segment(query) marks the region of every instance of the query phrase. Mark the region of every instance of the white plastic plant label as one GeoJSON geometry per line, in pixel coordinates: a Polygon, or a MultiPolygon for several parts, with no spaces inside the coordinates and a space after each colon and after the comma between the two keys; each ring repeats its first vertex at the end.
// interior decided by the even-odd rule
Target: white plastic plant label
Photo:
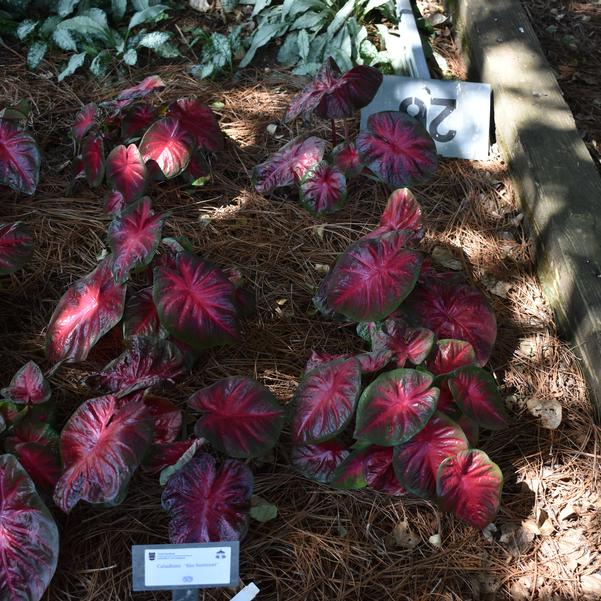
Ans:
{"type": "Polygon", "coordinates": [[[392,110],[405,112],[421,121],[435,141],[438,154],[443,156],[476,160],[484,160],[488,159],[491,100],[491,88],[489,84],[468,82],[410,78],[401,76],[390,75],[384,77],[381,85],[371,103],[361,111],[361,130],[366,130],[368,115],[381,111],[392,110]]]}
{"type": "Polygon", "coordinates": [[[187,589],[235,586],[238,582],[239,542],[231,542],[181,545],[137,545],[132,548],[132,558],[134,590],[187,589]]]}

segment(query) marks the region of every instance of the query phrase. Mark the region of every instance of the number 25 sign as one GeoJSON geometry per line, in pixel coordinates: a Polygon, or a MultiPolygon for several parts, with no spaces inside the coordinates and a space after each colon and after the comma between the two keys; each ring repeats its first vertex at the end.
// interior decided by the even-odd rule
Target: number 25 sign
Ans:
{"type": "Polygon", "coordinates": [[[487,84],[466,82],[411,78],[399,76],[384,76],[384,80],[373,100],[361,113],[361,130],[365,129],[369,115],[376,112],[387,110],[400,110],[420,120],[435,141],[438,153],[443,156],[476,160],[486,160],[488,156],[489,144],[491,87],[487,84]]]}

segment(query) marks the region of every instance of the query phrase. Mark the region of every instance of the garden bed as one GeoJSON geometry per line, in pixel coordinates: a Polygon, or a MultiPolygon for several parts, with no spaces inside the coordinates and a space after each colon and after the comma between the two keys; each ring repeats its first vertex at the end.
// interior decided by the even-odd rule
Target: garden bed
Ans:
{"type": "MultiPolygon", "coordinates": [[[[256,493],[278,506],[278,518],[262,525],[254,521],[241,547],[240,573],[244,582],[254,581],[261,589],[258,599],[464,599],[497,598],[582,599],[582,585],[591,587],[586,577],[600,569],[599,496],[595,485],[600,431],[592,425],[590,404],[573,354],[556,336],[553,320],[534,273],[533,250],[522,228],[522,219],[504,163],[498,155],[485,163],[443,160],[434,181],[415,190],[428,226],[424,244],[448,262],[450,252],[468,279],[487,294],[497,314],[500,333],[491,364],[514,421],[510,429],[485,436],[480,446],[502,467],[505,478],[501,512],[485,535],[443,513],[429,503],[412,499],[400,500],[373,492],[335,490],[303,478],[289,465],[287,436],[256,472],[256,493]],[[526,408],[529,401],[559,401],[564,418],[557,431],[544,430],[526,408]]],[[[198,83],[176,66],[158,70],[167,87],[159,96],[163,102],[194,93],[209,104],[220,102],[220,125],[230,139],[216,161],[212,182],[195,190],[171,182],[150,190],[157,209],[172,212],[165,234],[188,236],[197,252],[221,265],[237,265],[257,297],[257,315],[244,323],[243,344],[204,353],[192,374],[169,394],[182,406],[193,391],[228,375],[251,375],[270,388],[282,403],[289,402],[311,349],[333,353],[357,351],[364,347],[352,328],[316,316],[310,301],[327,265],[331,265],[342,250],[377,223],[389,191],[366,180],[350,184],[348,206],[328,219],[314,219],[300,205],[283,197],[265,198],[255,192],[248,178],[253,167],[297,132],[278,121],[301,81],[279,70],[248,70],[234,83],[198,83]]],[[[11,277],[0,300],[3,383],[29,358],[44,364],[44,332],[53,309],[68,285],[97,265],[108,223],[100,195],[81,186],[67,196],[71,147],[67,131],[83,102],[112,98],[117,89],[79,78],[57,85],[51,77],[25,71],[21,59],[2,50],[0,58],[8,74],[0,86],[1,105],[28,96],[34,104],[34,130],[46,158],[38,192],[30,199],[8,193],[3,198],[2,220],[24,219],[35,229],[36,254],[25,270],[11,277]]],[[[161,488],[155,478],[138,473],[123,504],[107,510],[79,504],[68,517],[53,509],[61,530],[61,553],[57,573],[45,598],[55,600],[163,599],[165,594],[131,593],[130,545],[167,542],[167,515],[160,508],[161,488]]],[[[51,378],[62,422],[86,397],[80,368],[62,368],[51,378]]],[[[228,599],[229,592],[206,592],[204,599],[228,599]]],[[[136,73],[135,83],[150,73],[136,73]]]]}

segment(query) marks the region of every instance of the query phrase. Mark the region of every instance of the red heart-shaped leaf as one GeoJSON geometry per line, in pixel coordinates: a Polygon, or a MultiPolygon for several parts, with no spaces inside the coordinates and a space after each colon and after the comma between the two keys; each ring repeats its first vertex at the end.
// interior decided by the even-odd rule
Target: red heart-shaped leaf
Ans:
{"type": "Polygon", "coordinates": [[[111,222],[108,229],[107,240],[113,254],[113,274],[117,283],[124,283],[129,279],[131,271],[147,266],[155,255],[161,238],[162,228],[167,215],[163,214],[156,215],[152,209],[152,204],[150,198],[144,197],[134,205],[124,210],[122,214],[111,222]]]}
{"type": "Polygon", "coordinates": [[[127,204],[125,198],[123,194],[117,190],[112,190],[105,196],[104,207],[105,213],[112,216],[116,216],[120,214],[127,204]]]}
{"type": "Polygon", "coordinates": [[[354,112],[366,106],[371,101],[381,84],[383,77],[381,72],[373,67],[361,66],[356,66],[342,75],[335,62],[332,58],[328,58],[312,82],[305,87],[298,95],[293,98],[285,116],[286,121],[292,120],[302,113],[306,115],[314,111],[319,117],[331,119],[340,119],[352,116],[354,112]]]}
{"type": "Polygon", "coordinates": [[[267,194],[280,187],[290,186],[304,177],[307,172],[321,161],[324,155],[327,142],[321,138],[300,136],[292,140],[274,154],[266,161],[256,166],[253,171],[252,180],[256,190],[262,194],[267,194]]]}
{"type": "Polygon", "coordinates": [[[445,339],[437,341],[436,347],[433,356],[429,359],[427,364],[429,371],[436,375],[448,374],[461,367],[472,365],[476,365],[476,356],[472,345],[468,342],[461,340],[445,339]]]}
{"type": "Polygon", "coordinates": [[[97,105],[93,103],[88,103],[78,113],[75,118],[72,128],[72,136],[77,143],[80,143],[88,132],[95,124],[98,111],[97,105]]]}
{"type": "Polygon", "coordinates": [[[268,389],[250,378],[233,376],[219,381],[208,387],[198,391],[189,398],[188,405],[202,414],[195,425],[195,435],[200,438],[204,437],[217,449],[231,457],[244,458],[258,457],[268,452],[276,443],[280,435],[284,422],[285,411],[268,389]]]}
{"type": "Polygon", "coordinates": [[[343,172],[335,166],[330,165],[325,161],[321,161],[306,173],[300,184],[300,200],[304,207],[312,213],[317,215],[321,214],[334,212],[338,210],[345,204],[347,196],[346,179],[343,172]]]}
{"type": "Polygon", "coordinates": [[[348,457],[349,453],[347,447],[338,440],[334,439],[326,442],[315,445],[297,446],[292,449],[291,458],[292,464],[304,475],[319,482],[325,483],[329,481],[338,465],[348,457]]]}
{"type": "Polygon", "coordinates": [[[394,452],[394,468],[398,478],[410,492],[418,496],[433,498],[436,494],[436,478],[439,467],[443,460],[467,449],[469,445],[462,429],[453,421],[437,411],[424,428],[405,444],[395,447],[394,452]]]}
{"type": "Polygon", "coordinates": [[[47,494],[51,494],[62,472],[57,450],[39,443],[31,442],[16,444],[12,452],[18,457],[19,461],[34,482],[37,488],[47,494]]]}
{"type": "Polygon", "coordinates": [[[121,135],[122,139],[127,140],[139,133],[153,122],[157,115],[157,111],[152,105],[145,103],[141,103],[131,108],[125,115],[121,124],[121,135]]]}
{"type": "Polygon", "coordinates": [[[34,139],[12,122],[4,119],[0,119],[0,184],[4,184],[17,191],[30,195],[34,193],[38,183],[41,158],[39,149],[34,139]]]}
{"type": "Polygon", "coordinates": [[[162,507],[172,515],[169,526],[169,540],[174,544],[240,540],[247,531],[251,496],[253,491],[253,479],[251,471],[243,462],[227,459],[219,469],[215,466],[215,459],[207,454],[201,452],[168,480],[162,495],[162,507]]]}
{"type": "Polygon", "coordinates": [[[31,232],[27,226],[21,222],[16,222],[9,224],[0,224],[0,275],[8,275],[22,268],[30,259],[33,253],[33,237],[31,232]]]}
{"type": "Polygon", "coordinates": [[[152,296],[152,287],[150,286],[134,293],[126,300],[123,322],[123,336],[127,338],[133,336],[146,336],[165,337],[160,327],[159,317],[152,296]]]}
{"type": "Polygon", "coordinates": [[[234,297],[236,289],[220,269],[188,252],[182,252],[177,255],[175,268],[159,267],[154,269],[153,299],[157,308],[161,324],[171,335],[198,350],[214,346],[236,342],[239,338],[237,308],[234,297]]]}
{"type": "Polygon", "coordinates": [[[354,412],[361,386],[361,369],[358,361],[353,358],[341,359],[324,364],[305,374],[300,383],[293,400],[293,411],[291,427],[293,441],[297,444],[312,444],[326,441],[334,437],[346,427],[354,412]]]}
{"type": "Polygon", "coordinates": [[[137,390],[148,388],[161,382],[167,381],[171,382],[184,371],[184,361],[181,353],[175,345],[167,340],[159,338],[142,336],[133,336],[127,340],[127,350],[107,365],[103,370],[88,377],[86,381],[88,385],[114,393],[119,397],[123,397],[137,390]]]}
{"type": "Polygon", "coordinates": [[[211,109],[194,97],[182,98],[174,102],[169,106],[168,115],[176,118],[184,129],[191,135],[195,146],[201,149],[211,151],[217,151],[222,149],[224,141],[215,115],[211,109]]]}
{"type": "Polygon", "coordinates": [[[91,132],[86,137],[83,142],[82,151],[82,157],[87,184],[92,187],[96,187],[100,185],[103,179],[105,171],[104,137],[102,134],[91,132]]]}
{"type": "Polygon", "coordinates": [[[371,335],[372,347],[374,351],[383,351],[387,350],[394,354],[398,367],[403,367],[408,360],[415,365],[421,364],[430,353],[434,344],[434,332],[425,328],[409,328],[403,320],[396,318],[391,318],[383,322],[380,327],[374,329],[371,335]]]}
{"type": "Polygon", "coordinates": [[[131,87],[121,91],[117,97],[117,100],[134,100],[145,97],[151,93],[163,89],[165,85],[161,78],[157,75],[153,75],[147,77],[137,85],[131,87]]]}
{"type": "Polygon", "coordinates": [[[398,479],[393,466],[393,448],[374,445],[368,448],[365,457],[365,476],[368,486],[380,492],[394,496],[399,496],[403,495],[407,492],[398,479]]]}
{"type": "Polygon", "coordinates": [[[415,119],[399,111],[382,111],[369,116],[366,130],[358,135],[356,144],[362,161],[376,177],[393,188],[400,188],[421,182],[435,172],[438,163],[435,143],[423,126],[415,119]]]}
{"type": "Polygon", "coordinates": [[[57,363],[65,360],[75,362],[85,360],[91,349],[101,337],[111,330],[121,319],[124,306],[126,287],[115,283],[112,274],[112,260],[107,256],[94,271],[74,283],[61,298],[52,316],[48,327],[46,352],[50,362],[57,363]]]}
{"type": "Polygon", "coordinates": [[[181,410],[172,403],[169,399],[151,394],[146,393],[143,398],[143,401],[153,419],[154,427],[153,441],[155,445],[175,442],[179,435],[182,427],[183,419],[181,410]]]}
{"type": "Polygon", "coordinates": [[[363,238],[353,244],[343,253],[330,273],[326,290],[326,298],[328,307],[354,321],[375,321],[383,319],[396,309],[407,295],[413,290],[418,277],[423,256],[417,251],[405,248],[409,232],[405,231],[390,232],[378,238],[363,238]]]}
{"type": "Polygon", "coordinates": [[[126,147],[123,145],[117,146],[109,153],[106,163],[106,173],[107,179],[112,186],[124,196],[125,205],[140,197],[143,193],[146,186],[146,168],[138,147],[134,143],[126,147]]]}
{"type": "Polygon", "coordinates": [[[452,457],[445,459],[439,467],[437,478],[437,495],[442,506],[446,511],[451,511],[461,519],[475,527],[481,529],[487,526],[495,517],[498,511],[503,483],[503,476],[499,467],[482,451],[473,449],[462,451],[452,457]]]}
{"type": "Polygon", "coordinates": [[[456,339],[468,341],[475,350],[478,365],[483,366],[490,357],[496,337],[497,328],[495,315],[486,299],[479,290],[468,285],[460,284],[428,278],[427,282],[418,285],[405,302],[404,309],[416,323],[430,329],[441,339],[456,339]]]}
{"type": "Polygon", "coordinates": [[[345,143],[347,142],[337,145],[332,152],[332,159],[334,163],[347,177],[351,177],[360,174],[364,167],[361,161],[358,151],[354,142],[345,143]]]}
{"type": "Polygon", "coordinates": [[[180,174],[187,166],[190,159],[193,143],[190,135],[181,124],[179,120],[172,117],[166,117],[154,123],[145,133],[140,144],[140,152],[144,161],[154,160],[166,178],[170,179],[180,174]]]}
{"type": "Polygon", "coordinates": [[[365,463],[369,448],[362,448],[353,451],[340,463],[333,472],[329,482],[330,485],[338,489],[351,489],[355,490],[367,487],[365,463]]]}
{"type": "Polygon", "coordinates": [[[391,446],[403,443],[410,439],[424,427],[435,411],[439,393],[438,388],[432,387],[433,377],[428,373],[410,369],[397,369],[381,375],[365,389],[358,403],[355,433],[355,439],[383,446],[391,446]]]}
{"type": "Polygon", "coordinates": [[[37,493],[33,482],[15,457],[3,454],[0,458],[0,544],[0,590],[5,601],[25,600],[30,601],[40,601],[55,572],[59,551],[59,532],[52,516],[37,493]]]}
{"type": "Polygon", "coordinates": [[[409,230],[414,232],[414,239],[420,239],[423,235],[424,229],[421,208],[411,191],[407,188],[403,188],[394,191],[389,197],[384,211],[381,217],[379,226],[370,233],[367,237],[375,237],[390,231],[401,230],[409,230]]]}
{"type": "Polygon", "coordinates": [[[60,440],[60,450],[65,470],[55,488],[54,501],[67,514],[81,499],[93,504],[102,503],[116,504],[121,501],[131,477],[141,462],[152,439],[153,428],[148,409],[141,403],[128,403],[120,407],[117,398],[112,395],[88,400],[78,407],[63,429],[60,440]]]}
{"type": "Polygon", "coordinates": [[[43,403],[49,400],[51,396],[51,390],[49,384],[45,379],[41,370],[35,362],[29,361],[14,375],[8,388],[2,389],[1,393],[4,398],[18,404],[36,404],[43,403]]]}
{"type": "Polygon", "coordinates": [[[457,369],[448,380],[448,385],[455,401],[461,410],[478,424],[486,428],[496,430],[506,428],[509,422],[501,396],[492,375],[483,369],[475,366],[468,366],[457,369]]]}

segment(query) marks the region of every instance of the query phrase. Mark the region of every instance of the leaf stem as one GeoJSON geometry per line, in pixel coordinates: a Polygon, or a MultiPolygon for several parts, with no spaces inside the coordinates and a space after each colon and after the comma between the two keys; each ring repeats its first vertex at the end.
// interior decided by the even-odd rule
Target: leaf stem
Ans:
{"type": "Polygon", "coordinates": [[[336,139],[337,141],[336,132],[336,127],[335,120],[333,119],[331,119],[331,128],[332,142],[333,146],[336,146],[336,139]]]}

